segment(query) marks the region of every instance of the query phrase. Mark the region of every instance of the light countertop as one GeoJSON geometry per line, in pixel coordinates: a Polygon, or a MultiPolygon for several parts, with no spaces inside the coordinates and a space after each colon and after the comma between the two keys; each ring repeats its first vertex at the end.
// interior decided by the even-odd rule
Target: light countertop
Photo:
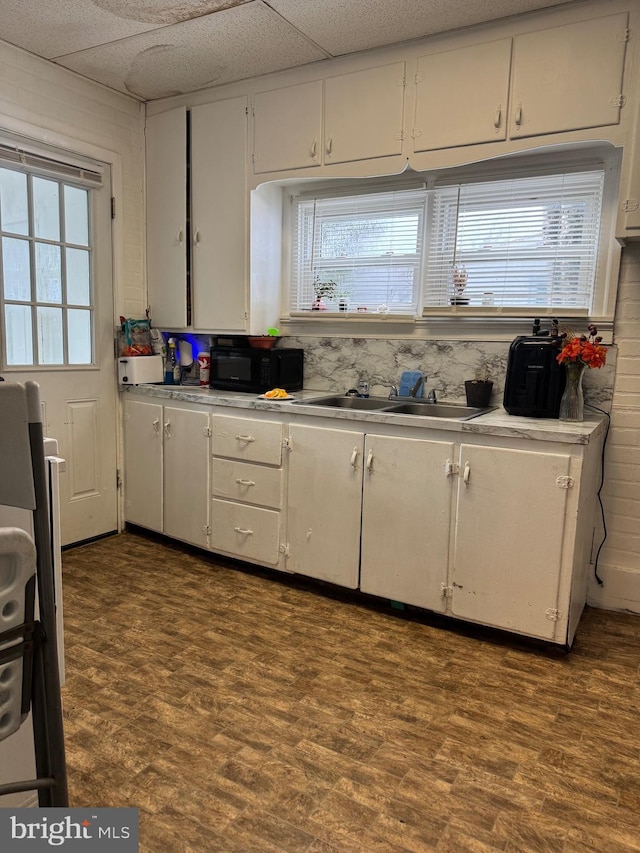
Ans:
{"type": "Polygon", "coordinates": [[[478,434],[525,438],[571,444],[588,444],[603,433],[606,425],[604,416],[585,407],[585,420],[577,423],[560,421],[556,419],[538,419],[509,415],[501,406],[488,413],[466,421],[449,418],[433,418],[395,413],[297,405],[301,401],[308,401],[328,396],[333,392],[307,389],[295,392],[292,400],[283,401],[262,399],[256,394],[215,390],[197,386],[138,385],[134,386],[121,386],[122,391],[156,398],[160,401],[169,400],[209,405],[213,407],[232,407],[241,409],[280,412],[287,411],[290,415],[397,425],[471,434],[478,434]]]}

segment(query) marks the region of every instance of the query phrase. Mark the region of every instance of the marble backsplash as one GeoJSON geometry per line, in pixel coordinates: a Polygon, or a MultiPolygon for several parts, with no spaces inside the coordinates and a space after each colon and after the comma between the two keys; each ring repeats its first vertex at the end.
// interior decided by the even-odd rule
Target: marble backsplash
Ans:
{"type": "MultiPolygon", "coordinates": [[[[509,342],[457,341],[425,341],[366,338],[304,337],[287,336],[282,344],[287,347],[302,347],[305,352],[305,388],[341,392],[357,386],[359,378],[366,378],[370,384],[370,393],[375,396],[386,396],[392,384],[398,385],[402,371],[421,370],[426,374],[426,392],[435,389],[438,399],[465,400],[464,381],[471,379],[484,378],[485,371],[493,383],[492,405],[502,405],[509,342]]],[[[609,347],[607,364],[601,369],[586,370],[583,383],[585,402],[610,410],[615,373],[616,347],[609,347]]]]}

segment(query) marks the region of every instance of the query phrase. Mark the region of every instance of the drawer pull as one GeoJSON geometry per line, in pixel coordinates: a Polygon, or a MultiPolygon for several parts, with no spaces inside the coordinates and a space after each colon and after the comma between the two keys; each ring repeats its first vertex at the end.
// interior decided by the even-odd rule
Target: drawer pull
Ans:
{"type": "Polygon", "coordinates": [[[159,432],[159,419],[155,419],[152,424],[154,432],[158,434],[159,432]]]}
{"type": "Polygon", "coordinates": [[[358,447],[354,447],[353,450],[351,457],[350,463],[352,467],[356,468],[357,466],[357,461],[359,449],[358,447]]]}
{"type": "Polygon", "coordinates": [[[370,450],[366,461],[366,466],[368,471],[371,472],[373,468],[373,452],[374,451],[370,450]]]}
{"type": "Polygon", "coordinates": [[[236,532],[242,535],[253,535],[253,531],[249,529],[244,529],[236,526],[234,529],[236,532]]]}
{"type": "Polygon", "coordinates": [[[501,105],[499,105],[496,110],[495,112],[494,119],[494,128],[499,129],[501,125],[501,105]]]}
{"type": "Polygon", "coordinates": [[[248,486],[248,487],[256,485],[254,481],[242,479],[236,479],[236,483],[242,486],[248,486]]]}
{"type": "Polygon", "coordinates": [[[235,436],[236,440],[247,443],[251,443],[255,441],[254,437],[250,435],[246,435],[238,434],[235,436]]]}
{"type": "Polygon", "coordinates": [[[466,462],[464,467],[463,476],[463,480],[465,485],[468,485],[470,478],[470,463],[466,462]]]}
{"type": "Polygon", "coordinates": [[[164,424],[164,432],[167,438],[171,438],[171,422],[169,421],[164,424]]]}

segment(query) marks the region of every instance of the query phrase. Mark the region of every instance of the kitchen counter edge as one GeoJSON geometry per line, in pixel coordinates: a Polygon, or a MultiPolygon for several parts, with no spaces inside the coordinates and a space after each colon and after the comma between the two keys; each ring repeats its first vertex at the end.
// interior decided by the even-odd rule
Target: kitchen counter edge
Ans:
{"type": "MultiPolygon", "coordinates": [[[[123,392],[146,396],[160,400],[202,404],[213,407],[268,411],[308,417],[321,417],[326,419],[355,421],[454,432],[515,437],[572,444],[588,444],[603,433],[606,425],[604,415],[590,411],[583,422],[565,422],[554,419],[541,419],[511,416],[502,407],[467,421],[445,418],[435,418],[427,420],[421,417],[392,413],[307,406],[303,407],[296,406],[293,401],[272,401],[260,398],[255,394],[214,390],[197,386],[136,385],[120,387],[123,392]]],[[[295,393],[295,400],[306,402],[328,396],[332,391],[304,390],[295,393]]]]}

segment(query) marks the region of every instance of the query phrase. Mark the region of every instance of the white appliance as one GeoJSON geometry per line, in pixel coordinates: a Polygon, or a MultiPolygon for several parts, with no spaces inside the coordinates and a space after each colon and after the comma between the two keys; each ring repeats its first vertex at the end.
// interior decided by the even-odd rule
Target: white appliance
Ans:
{"type": "MultiPolygon", "coordinates": [[[[63,622],[62,571],[60,518],[59,475],[64,470],[65,460],[59,457],[57,440],[50,438],[44,438],[45,468],[47,477],[50,517],[50,527],[56,613],[56,630],[59,661],[60,683],[64,685],[64,645],[63,622]]],[[[31,713],[28,718],[16,732],[0,743],[0,783],[36,777],[31,713]]],[[[8,506],[0,505],[0,527],[17,527],[25,530],[33,537],[33,517],[30,511],[8,506]]],[[[24,792],[17,794],[10,794],[0,798],[0,807],[16,807],[38,805],[37,794],[33,792],[24,792]]]]}
{"type": "Polygon", "coordinates": [[[163,383],[163,360],[161,355],[150,355],[146,356],[138,356],[134,357],[122,356],[118,358],[118,380],[120,384],[127,385],[150,384],[163,383]]]}

